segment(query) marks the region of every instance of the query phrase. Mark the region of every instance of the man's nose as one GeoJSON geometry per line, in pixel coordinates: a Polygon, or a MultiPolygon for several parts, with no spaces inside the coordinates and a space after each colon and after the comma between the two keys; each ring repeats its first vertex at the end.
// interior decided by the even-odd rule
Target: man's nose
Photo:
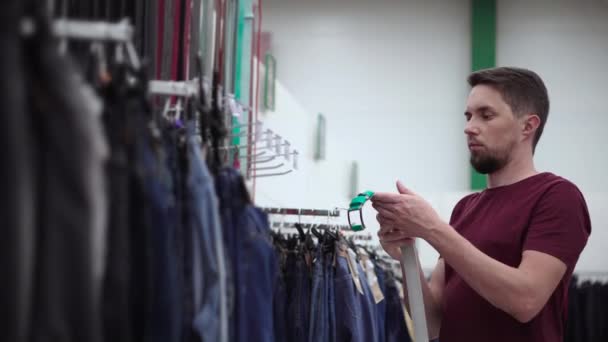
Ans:
{"type": "Polygon", "coordinates": [[[480,131],[478,125],[476,124],[474,119],[472,119],[468,121],[465,126],[464,132],[467,136],[478,135],[480,131]]]}

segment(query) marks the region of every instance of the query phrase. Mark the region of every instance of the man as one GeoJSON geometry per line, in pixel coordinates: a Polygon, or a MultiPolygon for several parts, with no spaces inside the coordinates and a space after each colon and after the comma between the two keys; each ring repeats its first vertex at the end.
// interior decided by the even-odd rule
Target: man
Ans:
{"type": "Polygon", "coordinates": [[[591,231],[590,219],[584,198],[574,184],[554,174],[537,172],[532,158],[548,117],[549,101],[545,85],[538,75],[531,71],[517,68],[495,68],[475,72],[467,78],[471,88],[465,111],[466,124],[465,131],[470,152],[470,162],[477,171],[487,175],[488,187],[484,191],[466,196],[454,208],[449,224],[443,222],[427,202],[398,181],[397,186],[399,194],[377,193],[372,199],[380,226],[379,237],[385,250],[395,259],[400,259],[399,247],[420,237],[430,243],[441,255],[428,283],[423,280],[423,292],[430,339],[438,337],[440,342],[512,341],[523,342],[557,342],[563,340],[567,309],[568,286],[574,267],[591,231]]]}

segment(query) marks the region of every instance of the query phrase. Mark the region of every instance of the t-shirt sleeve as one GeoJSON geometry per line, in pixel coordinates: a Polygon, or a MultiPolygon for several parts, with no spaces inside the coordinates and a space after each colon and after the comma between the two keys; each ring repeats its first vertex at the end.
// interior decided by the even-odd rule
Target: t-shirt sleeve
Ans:
{"type": "Polygon", "coordinates": [[[523,250],[532,250],[548,254],[557,258],[564,262],[570,269],[574,268],[579,256],[583,249],[591,232],[591,225],[587,207],[583,196],[574,184],[567,182],[563,182],[553,186],[541,198],[533,211],[531,222],[525,240],[523,250]]]}
{"type": "MultiPolygon", "coordinates": [[[[467,203],[470,199],[472,195],[468,195],[461,199],[455,206],[452,211],[450,218],[449,224],[453,226],[454,222],[463,214],[464,207],[465,208],[467,203]]],[[[437,257],[439,259],[443,258],[441,254],[437,257]]]]}

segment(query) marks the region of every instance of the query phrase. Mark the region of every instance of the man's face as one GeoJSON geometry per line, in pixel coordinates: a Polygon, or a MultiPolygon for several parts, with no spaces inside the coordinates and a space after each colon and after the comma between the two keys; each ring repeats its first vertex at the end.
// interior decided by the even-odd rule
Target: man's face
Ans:
{"type": "Polygon", "coordinates": [[[465,115],[467,122],[465,128],[470,155],[470,161],[472,165],[479,173],[486,174],[495,172],[503,168],[511,159],[513,150],[519,140],[519,124],[510,107],[503,99],[500,93],[492,87],[487,85],[478,85],[473,87],[468,97],[465,115]]]}

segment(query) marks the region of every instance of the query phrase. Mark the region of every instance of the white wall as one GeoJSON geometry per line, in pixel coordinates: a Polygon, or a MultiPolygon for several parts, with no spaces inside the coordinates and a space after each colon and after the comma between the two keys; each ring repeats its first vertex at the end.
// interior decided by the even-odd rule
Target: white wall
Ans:
{"type": "Polygon", "coordinates": [[[608,168],[608,101],[608,0],[503,0],[498,2],[497,35],[497,64],[526,67],[538,72],[547,85],[551,102],[551,109],[545,130],[538,146],[535,159],[537,166],[540,170],[548,170],[572,180],[582,189],[589,206],[593,228],[592,236],[578,264],[578,270],[608,271],[608,254],[604,250],[608,243],[608,180],[606,176],[608,168]]]}
{"type": "MultiPolygon", "coordinates": [[[[277,111],[262,116],[268,125],[290,139],[304,154],[299,172],[288,176],[258,180],[257,203],[264,205],[329,208],[348,205],[348,168],[352,159],[360,162],[360,190],[394,191],[394,179],[399,178],[428,199],[444,219],[448,219],[454,205],[466,193],[469,186],[468,155],[464,141],[462,112],[468,89],[465,80],[470,68],[470,1],[329,0],[264,0],[264,30],[273,32],[272,51],[277,60],[277,75],[281,85],[277,91],[277,111]],[[318,112],[325,113],[328,123],[327,160],[317,163],[312,160],[315,120],[318,112]]],[[[608,244],[608,179],[602,176],[608,168],[608,154],[602,147],[607,146],[608,108],[603,102],[608,92],[608,3],[602,0],[518,1],[498,2],[498,31],[497,64],[528,67],[537,71],[546,81],[552,101],[551,114],[536,157],[538,167],[565,176],[579,185],[587,198],[594,227],[593,235],[579,263],[579,270],[608,270],[602,247],[608,244]]],[[[423,267],[433,267],[438,254],[424,244],[420,250],[423,267]]],[[[372,219],[367,222],[375,229],[372,219]]]]}
{"type": "MultiPolygon", "coordinates": [[[[442,195],[445,191],[466,191],[468,183],[467,153],[462,130],[464,121],[462,113],[467,90],[465,79],[469,68],[469,1],[396,1],[337,0],[329,1],[264,0],[264,30],[273,32],[272,51],[277,60],[277,76],[283,86],[277,94],[277,110],[264,118],[269,125],[285,136],[295,140],[305,139],[299,147],[309,157],[297,174],[278,178],[258,180],[256,201],[261,205],[285,205],[320,208],[347,207],[349,200],[349,178],[351,161],[358,160],[360,168],[360,190],[395,191],[395,181],[398,177],[415,190],[435,199],[434,204],[445,217],[449,217],[453,203],[446,205],[442,195]],[[312,161],[314,123],[319,112],[327,117],[327,160],[317,163],[312,161]],[[290,94],[287,99],[281,99],[281,95],[290,94]]],[[[432,267],[436,258],[432,251],[422,248],[424,267],[432,267]]],[[[373,234],[378,228],[371,212],[367,222],[373,234]]],[[[339,223],[347,222],[344,214],[339,223]]]]}
{"type": "Polygon", "coordinates": [[[466,149],[462,131],[463,122],[462,109],[467,90],[465,80],[469,66],[469,17],[468,2],[464,1],[330,0],[297,1],[293,0],[265,0],[264,27],[273,33],[273,52],[277,60],[277,75],[286,88],[307,108],[313,117],[320,112],[326,115],[331,143],[327,145],[327,158],[330,162],[338,160],[360,160],[362,187],[381,190],[394,190],[394,181],[398,176],[414,188],[423,191],[463,190],[467,187],[466,149]]]}

